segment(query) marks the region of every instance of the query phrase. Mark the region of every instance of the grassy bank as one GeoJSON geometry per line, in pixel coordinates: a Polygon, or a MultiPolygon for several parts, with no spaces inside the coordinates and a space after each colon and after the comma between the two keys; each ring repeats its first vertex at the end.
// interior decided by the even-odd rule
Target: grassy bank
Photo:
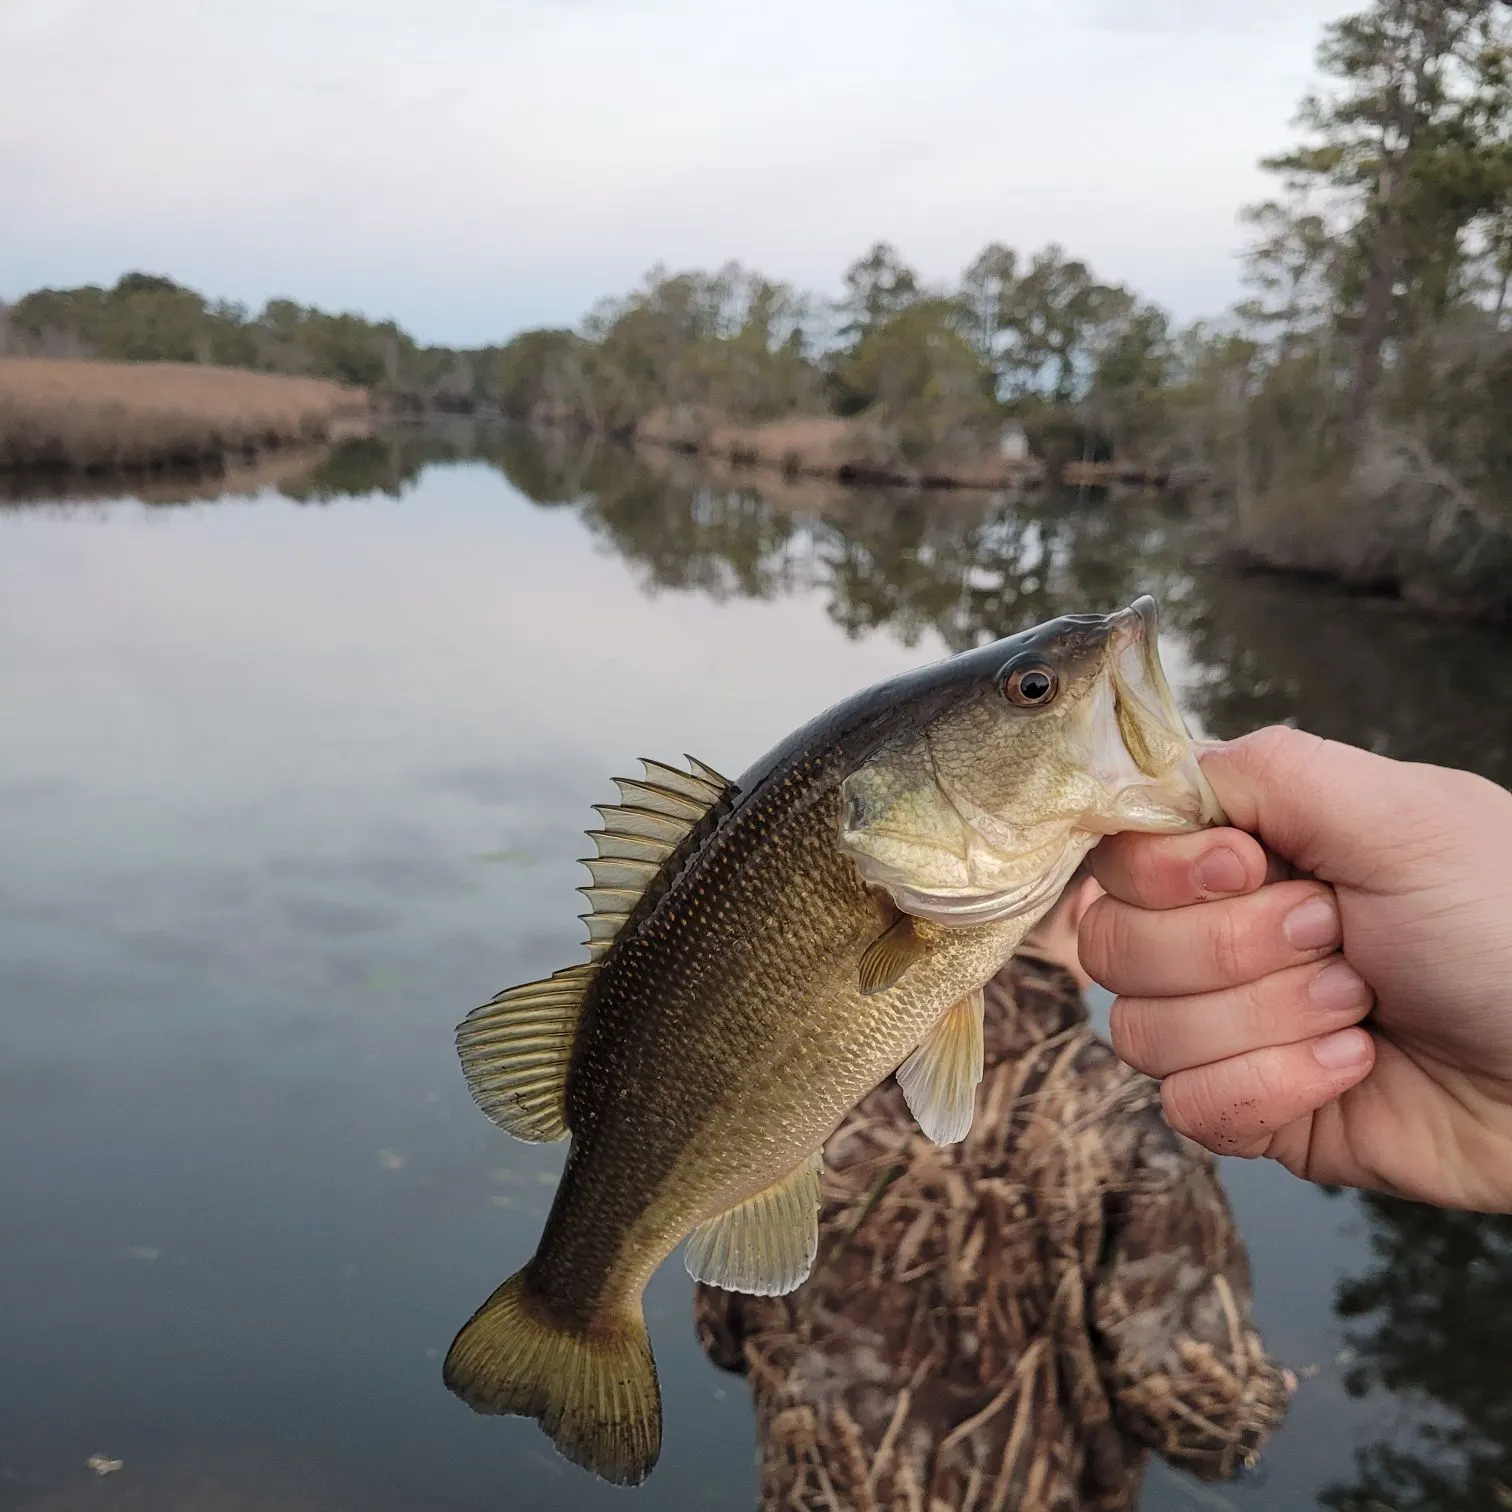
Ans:
{"type": "Polygon", "coordinates": [[[1396,598],[1436,614],[1506,623],[1512,620],[1512,510],[1503,496],[1468,488],[1445,470],[1400,453],[1373,453],[1342,478],[1325,476],[1317,482],[1289,480],[1246,505],[1227,526],[1219,558],[1243,570],[1329,581],[1359,593],[1396,598]]]}
{"type": "Polygon", "coordinates": [[[1201,475],[1199,469],[1156,469],[1125,462],[1071,460],[1055,466],[1034,455],[1015,457],[963,454],[910,455],[892,427],[872,417],[794,416],[758,424],[742,424],[717,415],[657,409],[636,425],[633,434],[637,442],[699,457],[717,466],[754,467],[779,473],[790,479],[815,478],[851,483],[994,491],[1036,486],[1052,476],[1067,486],[1162,486],[1187,483],[1201,475]]]}
{"type": "Polygon", "coordinates": [[[1366,422],[1350,424],[1342,375],[1314,362],[1296,365],[1258,387],[1232,417],[1230,466],[1223,477],[1221,523],[1229,559],[1248,568],[1335,580],[1356,591],[1393,596],[1435,613],[1512,622],[1512,453],[1506,418],[1512,411],[1512,333],[1478,317],[1403,345],[1376,388],[1375,409],[1366,422]]]}
{"type": "Polygon", "coordinates": [[[911,457],[889,425],[866,416],[799,415],[762,423],[740,424],[716,413],[658,409],[635,425],[634,440],[738,467],[757,467],[796,477],[824,478],[843,482],[993,490],[1042,480],[1044,465],[1035,458],[1016,459],[949,455],[911,457]]]}
{"type": "Polygon", "coordinates": [[[0,471],[72,473],[141,472],[217,465],[287,448],[313,445],[365,427],[369,410],[366,392],[323,380],[258,373],[196,364],[111,362],[33,358],[0,358],[0,471]]]}

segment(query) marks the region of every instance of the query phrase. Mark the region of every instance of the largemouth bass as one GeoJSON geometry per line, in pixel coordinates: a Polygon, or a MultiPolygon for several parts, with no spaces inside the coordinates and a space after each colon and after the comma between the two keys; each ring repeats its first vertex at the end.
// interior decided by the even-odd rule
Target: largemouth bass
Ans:
{"type": "Polygon", "coordinates": [[[460,1025],[459,1052],[473,1096],[504,1130],[526,1140],[572,1139],[564,1170],[535,1256],[492,1294],[455,1339],[445,1363],[446,1384],[477,1411],[534,1416],[565,1456],[613,1482],[636,1484],[660,1453],[662,1408],[641,1302],[650,1275],[685,1237],[691,1275],[725,1289],[780,1295],[804,1281],[817,1250],[821,1144],[862,1097],[894,1072],[923,1131],[940,1143],[965,1138],[983,1065],[982,990],[1048,909],[1092,845],[1120,829],[1180,832],[1222,819],[1160,666],[1153,599],[1109,616],[1072,615],[882,684],[822,714],[732,783],[695,760],[686,770],[646,760],[644,779],[618,781],[622,803],[605,807],[590,868],[589,961],[501,994],[460,1025]]]}

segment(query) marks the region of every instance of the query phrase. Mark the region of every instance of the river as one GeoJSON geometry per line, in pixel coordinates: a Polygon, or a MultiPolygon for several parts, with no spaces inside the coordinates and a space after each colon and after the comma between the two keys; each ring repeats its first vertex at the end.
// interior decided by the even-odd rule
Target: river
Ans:
{"type": "MultiPolygon", "coordinates": [[[[635,757],[694,755],[735,772],[826,703],[879,678],[1065,610],[1110,609],[1149,589],[1162,599],[1174,676],[1195,726],[1221,737],[1279,718],[1396,755],[1465,766],[1512,784],[1512,639],[1324,591],[1194,567],[1190,526],[1155,503],[1132,498],[891,496],[779,486],[773,496],[602,449],[583,455],[514,433],[456,430],[356,442],[318,463],[241,481],[238,494],[163,484],[142,497],[14,500],[0,506],[0,1442],[0,1509],[294,1509],[748,1509],[754,1505],[753,1430],[742,1383],[705,1363],[689,1327],[689,1281],[675,1259],[654,1278],[647,1303],[665,1397],[666,1445],[654,1478],[634,1494],[602,1486],[558,1459],[531,1423],[474,1418],[441,1387],[440,1357],[466,1313],[529,1251],[548,1205],[563,1149],[511,1143],[472,1107],[451,1048],[455,1020],[495,990],[579,959],[582,830],[635,757]]],[[[1269,1164],[1225,1163],[1223,1174],[1254,1262],[1257,1316],[1270,1349],[1304,1377],[1287,1425],[1240,1483],[1208,1489],[1156,1467],[1142,1497],[1145,1509],[1491,1509],[1512,1499],[1512,1222],[1310,1189],[1269,1164]]]]}

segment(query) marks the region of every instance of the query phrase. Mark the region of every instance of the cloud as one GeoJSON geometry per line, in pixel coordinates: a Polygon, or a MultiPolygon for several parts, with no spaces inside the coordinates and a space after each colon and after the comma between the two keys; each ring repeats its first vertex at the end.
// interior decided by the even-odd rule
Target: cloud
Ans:
{"type": "Polygon", "coordinates": [[[1260,187],[1255,160],[1282,143],[1321,19],[1339,8],[1319,0],[953,0],[771,0],[760,14],[685,0],[427,0],[286,0],[251,11],[231,0],[0,0],[0,48],[8,62],[0,104],[0,188],[8,226],[0,293],[149,264],[219,293],[254,300],[275,292],[397,315],[430,339],[485,339],[518,321],[571,319],[658,260],[684,266],[736,257],[802,283],[834,287],[845,264],[879,236],[893,240],[933,278],[953,276],[989,237],[1027,246],[1058,238],[1116,278],[1132,267],[1173,292],[1231,284],[1236,209],[1260,187]]]}
{"type": "Polygon", "coordinates": [[[1317,27],[1341,13],[1336,0],[1074,0],[1071,11],[1092,27],[1117,33],[1190,36],[1201,33],[1244,34],[1317,27]]]}

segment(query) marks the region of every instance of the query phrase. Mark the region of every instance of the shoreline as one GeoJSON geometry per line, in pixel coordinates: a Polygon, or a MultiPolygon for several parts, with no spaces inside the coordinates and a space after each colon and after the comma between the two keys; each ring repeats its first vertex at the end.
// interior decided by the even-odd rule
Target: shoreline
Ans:
{"type": "MultiPolygon", "coordinates": [[[[0,506],[132,495],[164,504],[247,494],[301,473],[341,444],[396,428],[437,424],[518,425],[502,417],[391,413],[373,404],[365,392],[319,381],[183,364],[110,364],[25,358],[0,360],[0,506]],[[32,456],[18,466],[12,417],[16,370],[24,364],[26,373],[94,374],[85,421],[97,420],[102,410],[119,433],[162,407],[141,377],[192,384],[201,404],[200,431],[172,445],[117,447],[93,457],[32,456]],[[225,398],[234,384],[244,395],[248,379],[262,394],[286,401],[280,415],[237,416],[204,409],[205,396],[225,398]],[[295,393],[304,397],[305,409],[287,407],[295,393]],[[122,401],[125,377],[136,391],[122,401]]],[[[617,439],[657,473],[676,463],[697,471],[715,486],[754,489],[785,509],[821,511],[829,489],[863,496],[867,489],[932,496],[946,509],[950,496],[980,499],[1060,488],[1159,493],[1175,499],[1204,477],[1181,470],[1163,475],[1109,462],[1072,462],[1060,469],[1058,483],[1039,458],[909,465],[878,427],[863,420],[820,415],[742,426],[661,412],[617,439]]],[[[1196,556],[1238,577],[1273,577],[1404,609],[1432,620],[1507,626],[1512,616],[1505,594],[1455,594],[1408,574],[1353,571],[1294,540],[1267,549],[1220,512],[1198,509],[1191,522],[1196,556]]],[[[575,428],[540,423],[523,427],[541,434],[569,435],[575,428]]],[[[53,416],[77,422],[78,415],[54,393],[53,416]]]]}
{"type": "Polygon", "coordinates": [[[370,432],[374,410],[367,391],[324,380],[186,363],[123,363],[64,358],[0,357],[0,477],[16,480],[157,479],[175,474],[232,470],[281,453],[329,444],[370,432]]]}
{"type": "Polygon", "coordinates": [[[862,417],[796,416],[749,425],[697,413],[659,410],[643,418],[633,429],[633,442],[743,469],[748,468],[796,478],[824,479],[850,486],[878,486],[936,490],[996,491],[1037,488],[1053,482],[1072,487],[1126,486],[1159,489],[1189,485],[1200,480],[1191,473],[1181,477],[1133,463],[1081,460],[1064,463],[1057,475],[1042,459],[1032,456],[939,456],[910,461],[886,428],[862,417]]]}

